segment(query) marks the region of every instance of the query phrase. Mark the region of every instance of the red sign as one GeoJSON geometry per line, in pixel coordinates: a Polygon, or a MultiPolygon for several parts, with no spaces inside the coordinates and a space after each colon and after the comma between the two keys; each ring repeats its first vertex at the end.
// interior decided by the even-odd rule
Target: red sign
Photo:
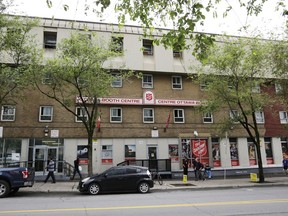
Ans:
{"type": "Polygon", "coordinates": [[[206,140],[202,140],[198,139],[200,140],[193,140],[192,147],[193,154],[197,157],[200,157],[207,156],[208,150],[208,149],[207,145],[206,140]]]}

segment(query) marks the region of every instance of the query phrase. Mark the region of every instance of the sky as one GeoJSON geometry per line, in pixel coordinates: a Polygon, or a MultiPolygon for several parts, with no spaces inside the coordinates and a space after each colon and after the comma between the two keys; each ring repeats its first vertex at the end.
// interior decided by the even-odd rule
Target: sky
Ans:
{"type": "MultiPolygon", "coordinates": [[[[247,17],[244,9],[237,7],[238,0],[222,0],[222,5],[217,6],[220,10],[230,5],[234,8],[229,12],[228,16],[224,18],[219,14],[218,19],[213,18],[210,14],[207,15],[204,27],[200,25],[196,27],[196,31],[201,32],[220,34],[227,33],[225,34],[233,35],[250,36],[251,32],[260,31],[264,34],[268,32],[272,32],[276,34],[281,34],[284,28],[285,20],[280,11],[275,11],[276,4],[277,0],[269,0],[265,5],[261,14],[256,17],[247,17]],[[249,25],[250,29],[249,32],[238,31],[244,25],[249,25]]],[[[92,12],[85,14],[84,7],[85,2],[93,2],[96,0],[52,0],[53,4],[52,8],[48,8],[45,0],[14,0],[14,4],[15,6],[10,8],[10,11],[15,14],[39,17],[66,19],[73,20],[112,23],[117,23],[117,16],[111,7],[101,18],[92,12]],[[69,7],[69,10],[64,12],[63,5],[68,3],[69,7]]],[[[282,0],[287,6],[288,8],[288,0],[282,0]]],[[[134,22],[128,22],[127,24],[138,25],[134,22]]],[[[111,0],[112,3],[118,0],[111,0]]]]}

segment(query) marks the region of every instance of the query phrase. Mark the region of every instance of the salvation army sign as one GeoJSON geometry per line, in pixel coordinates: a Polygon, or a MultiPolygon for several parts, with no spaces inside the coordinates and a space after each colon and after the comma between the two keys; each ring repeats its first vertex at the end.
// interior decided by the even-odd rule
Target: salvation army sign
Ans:
{"type": "Polygon", "coordinates": [[[202,157],[207,155],[208,151],[208,147],[206,141],[207,140],[203,140],[199,139],[200,140],[193,140],[192,143],[192,149],[193,155],[195,155],[197,157],[202,157]]]}

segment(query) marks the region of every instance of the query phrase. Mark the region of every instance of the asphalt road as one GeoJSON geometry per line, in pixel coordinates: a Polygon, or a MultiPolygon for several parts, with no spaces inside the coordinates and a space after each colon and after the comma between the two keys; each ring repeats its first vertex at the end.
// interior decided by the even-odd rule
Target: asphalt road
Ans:
{"type": "Polygon", "coordinates": [[[173,216],[177,215],[218,216],[235,216],[262,215],[281,216],[288,215],[288,187],[284,186],[279,187],[275,187],[221,189],[217,190],[171,190],[156,191],[148,194],[131,193],[117,194],[106,194],[94,196],[83,194],[76,192],[48,193],[19,191],[16,195],[6,198],[0,200],[0,215],[10,216],[14,215],[21,216],[25,215],[58,216],[80,216],[105,215],[110,216],[115,215],[136,216],[158,215],[173,216]]]}

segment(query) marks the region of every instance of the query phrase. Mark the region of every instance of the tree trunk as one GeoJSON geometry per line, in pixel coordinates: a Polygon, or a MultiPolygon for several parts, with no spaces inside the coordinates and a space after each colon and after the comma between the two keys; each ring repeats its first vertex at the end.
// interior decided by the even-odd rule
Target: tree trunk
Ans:
{"type": "Polygon", "coordinates": [[[93,133],[88,133],[88,176],[92,176],[93,174],[93,156],[92,158],[93,154],[93,133]]]}
{"type": "Polygon", "coordinates": [[[261,152],[261,148],[260,143],[257,143],[256,146],[257,155],[258,163],[258,171],[259,179],[259,183],[263,183],[265,182],[264,173],[262,159],[261,152]]]}

